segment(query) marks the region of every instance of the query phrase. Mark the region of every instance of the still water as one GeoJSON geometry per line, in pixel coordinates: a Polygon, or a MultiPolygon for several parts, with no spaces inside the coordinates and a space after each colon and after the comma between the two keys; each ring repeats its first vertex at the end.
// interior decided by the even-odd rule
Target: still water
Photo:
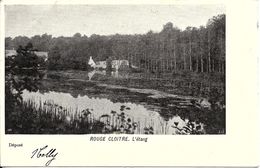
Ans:
{"type": "Polygon", "coordinates": [[[42,85],[37,92],[32,92],[24,90],[22,96],[24,101],[32,101],[38,106],[43,106],[47,103],[62,107],[68,109],[68,116],[81,114],[82,111],[89,109],[94,120],[105,122],[106,119],[102,121],[102,116],[109,116],[112,121],[114,118],[115,114],[119,115],[123,113],[128,121],[130,120],[138,125],[137,134],[143,134],[146,128],[152,128],[153,134],[188,134],[192,132],[196,134],[205,134],[208,130],[214,133],[223,133],[224,121],[223,116],[225,109],[221,109],[216,106],[212,106],[208,101],[210,99],[217,104],[223,97],[223,87],[216,87],[214,88],[206,83],[206,85],[202,83],[168,80],[155,80],[132,77],[130,81],[128,76],[116,74],[111,74],[105,78],[103,74],[95,75],[85,79],[80,78],[70,79],[66,79],[60,82],[60,79],[48,79],[42,81],[42,85]],[[203,95],[209,98],[202,101],[203,95]]]}
{"type": "MultiPolygon", "coordinates": [[[[156,106],[152,106],[144,103],[140,104],[133,103],[129,102],[123,103],[117,102],[115,103],[110,100],[106,98],[91,98],[86,95],[79,95],[76,97],[74,97],[69,93],[56,92],[52,91],[46,93],[34,92],[30,92],[25,90],[22,95],[24,101],[32,100],[37,103],[42,103],[41,106],[45,102],[50,102],[66,108],[69,109],[75,109],[70,111],[75,114],[76,108],[78,112],[88,108],[92,110],[94,118],[97,120],[104,114],[108,114],[112,111],[120,112],[120,109],[125,106],[127,110],[124,110],[125,115],[133,121],[137,122],[139,125],[139,129],[142,130],[146,127],[152,127],[155,134],[175,134],[176,128],[173,128],[174,122],[178,122],[178,127],[181,128],[186,125],[186,122],[177,115],[166,121],[158,112],[161,108],[156,106]]],[[[142,131],[139,132],[142,133],[142,131]]]]}

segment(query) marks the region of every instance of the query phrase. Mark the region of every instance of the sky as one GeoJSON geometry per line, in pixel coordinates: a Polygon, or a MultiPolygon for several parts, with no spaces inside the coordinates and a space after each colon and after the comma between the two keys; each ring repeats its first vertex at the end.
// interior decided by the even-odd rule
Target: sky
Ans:
{"type": "Polygon", "coordinates": [[[221,5],[6,5],[5,10],[5,37],[26,36],[31,37],[35,35],[41,35],[45,33],[49,34],[55,37],[62,36],[72,36],[76,33],[89,36],[92,34],[106,35],[117,34],[142,34],[146,33],[150,30],[157,32],[161,31],[163,26],[168,22],[172,22],[174,26],[184,30],[187,26],[198,27],[202,25],[205,26],[208,20],[214,16],[225,13],[225,8],[221,5]]]}

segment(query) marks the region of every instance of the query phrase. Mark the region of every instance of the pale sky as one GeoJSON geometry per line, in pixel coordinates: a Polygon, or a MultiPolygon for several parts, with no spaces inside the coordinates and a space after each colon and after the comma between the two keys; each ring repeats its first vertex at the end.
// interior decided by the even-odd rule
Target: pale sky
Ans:
{"type": "Polygon", "coordinates": [[[7,5],[5,9],[5,27],[6,37],[25,36],[29,37],[46,33],[56,37],[59,36],[71,36],[78,32],[84,35],[90,36],[92,34],[106,35],[115,34],[142,34],[146,33],[150,30],[157,32],[161,31],[164,24],[171,22],[177,27],[184,29],[188,26],[198,27],[206,24],[208,19],[219,14],[225,13],[225,8],[221,5],[7,5]]]}

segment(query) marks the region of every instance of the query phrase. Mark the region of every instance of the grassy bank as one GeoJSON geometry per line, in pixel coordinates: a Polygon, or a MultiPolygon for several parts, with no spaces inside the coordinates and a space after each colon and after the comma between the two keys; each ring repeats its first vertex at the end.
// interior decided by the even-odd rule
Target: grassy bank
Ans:
{"type": "MultiPolygon", "coordinates": [[[[146,89],[155,89],[161,91],[178,95],[200,96],[204,96],[210,97],[209,93],[213,91],[218,93],[219,97],[223,97],[225,93],[225,78],[222,74],[218,73],[212,74],[202,73],[196,74],[198,73],[187,73],[183,72],[172,74],[174,73],[168,73],[159,75],[150,73],[132,73],[128,74],[123,72],[121,73],[126,75],[117,78],[113,77],[109,74],[105,75],[97,74],[96,73],[92,79],[93,82],[98,82],[110,85],[118,85],[131,88],[146,89]]],[[[47,74],[49,78],[56,79],[63,81],[72,80],[82,82],[87,82],[89,79],[87,71],[79,71],[72,70],[68,71],[48,71],[47,74]]]]}
{"type": "MultiPolygon", "coordinates": [[[[63,107],[48,101],[43,102],[39,102],[39,105],[32,100],[27,100],[29,101],[24,102],[15,108],[15,111],[12,112],[11,116],[9,123],[12,123],[6,129],[6,133],[13,134],[94,134],[121,133],[127,134],[140,133],[150,134],[154,133],[150,131],[142,130],[138,127],[138,123],[127,117],[124,113],[125,107],[121,107],[120,112],[112,111],[97,118],[94,117],[94,113],[92,109],[85,109],[79,112],[77,109],[65,108],[63,107]]],[[[152,127],[148,128],[152,130],[152,127]]]]}
{"type": "MultiPolygon", "coordinates": [[[[77,109],[65,108],[54,103],[50,101],[40,102],[38,104],[33,100],[24,101],[24,102],[18,106],[16,106],[15,111],[12,111],[11,118],[8,118],[10,124],[6,128],[6,133],[9,134],[155,134],[153,125],[146,125],[144,128],[140,127],[140,122],[135,120],[133,117],[130,117],[125,114],[125,110],[129,110],[130,107],[122,106],[116,111],[112,111],[105,113],[101,116],[95,117],[95,112],[91,109],[85,109],[79,112],[77,109]]],[[[166,122],[161,124],[160,128],[155,128],[162,130],[161,134],[205,134],[205,130],[201,130],[202,128],[195,121],[189,121],[185,127],[176,129],[177,132],[164,132],[166,122]]],[[[169,127],[176,127],[174,124],[169,127]]],[[[173,123],[177,125],[179,123],[173,123]]]]}

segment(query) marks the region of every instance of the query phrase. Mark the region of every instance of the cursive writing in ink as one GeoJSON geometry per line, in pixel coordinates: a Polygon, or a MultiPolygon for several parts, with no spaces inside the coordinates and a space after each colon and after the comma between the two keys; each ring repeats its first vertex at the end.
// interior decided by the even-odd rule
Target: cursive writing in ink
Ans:
{"type": "Polygon", "coordinates": [[[46,162],[45,166],[49,166],[52,161],[55,160],[56,155],[57,157],[58,151],[57,153],[56,149],[50,148],[52,149],[48,149],[48,145],[43,146],[45,147],[35,149],[32,153],[31,159],[32,158],[46,158],[50,159],[46,162]]]}

